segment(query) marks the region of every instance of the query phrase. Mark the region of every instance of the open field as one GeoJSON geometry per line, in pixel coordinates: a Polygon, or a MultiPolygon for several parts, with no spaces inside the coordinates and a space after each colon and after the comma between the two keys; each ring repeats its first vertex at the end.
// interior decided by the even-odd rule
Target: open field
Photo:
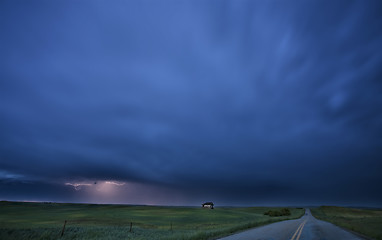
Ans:
{"type": "Polygon", "coordinates": [[[382,240],[382,210],[378,210],[360,209],[351,208],[335,207],[324,206],[317,208],[312,208],[311,211],[314,216],[319,219],[330,222],[337,225],[353,231],[375,239],[382,240]]]}
{"type": "Polygon", "coordinates": [[[70,204],[52,203],[0,202],[0,239],[129,239],[212,239],[245,229],[278,221],[288,219],[298,218],[304,214],[304,209],[290,208],[291,216],[271,217],[263,214],[267,211],[277,211],[281,208],[253,207],[244,208],[224,207],[217,207],[213,210],[194,207],[168,207],[146,206],[116,205],[70,204]],[[63,225],[65,220],[67,220],[64,236],[60,237],[63,225]],[[130,228],[131,222],[133,223],[131,233],[130,228]]]}

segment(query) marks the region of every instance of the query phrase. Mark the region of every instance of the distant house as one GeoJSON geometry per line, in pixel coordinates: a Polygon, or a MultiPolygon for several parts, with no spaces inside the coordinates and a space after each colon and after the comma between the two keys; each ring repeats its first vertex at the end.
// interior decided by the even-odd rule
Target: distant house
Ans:
{"type": "Polygon", "coordinates": [[[214,209],[214,203],[212,202],[207,202],[202,204],[202,208],[207,208],[214,209]]]}

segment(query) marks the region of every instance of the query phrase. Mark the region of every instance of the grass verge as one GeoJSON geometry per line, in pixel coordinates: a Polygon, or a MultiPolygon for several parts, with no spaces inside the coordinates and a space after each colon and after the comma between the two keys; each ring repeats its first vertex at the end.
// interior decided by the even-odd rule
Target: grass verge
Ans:
{"type": "Polygon", "coordinates": [[[323,206],[318,208],[312,208],[311,213],[317,218],[322,220],[327,221],[339,226],[361,234],[374,239],[382,240],[382,210],[368,209],[362,209],[350,208],[327,206],[323,206]]]}
{"type": "Polygon", "coordinates": [[[304,214],[304,209],[290,208],[291,216],[271,217],[263,214],[268,211],[281,211],[282,208],[252,207],[243,208],[227,207],[218,207],[213,210],[194,207],[170,207],[148,206],[114,205],[41,203],[7,202],[0,202],[0,239],[28,239],[32,240],[39,239],[58,239],[62,240],[73,239],[128,239],[141,240],[145,239],[188,240],[204,240],[213,239],[246,229],[279,221],[298,218],[304,214]],[[67,223],[63,237],[60,237],[65,219],[67,223]],[[133,224],[131,233],[130,228],[131,222],[133,224]]]}

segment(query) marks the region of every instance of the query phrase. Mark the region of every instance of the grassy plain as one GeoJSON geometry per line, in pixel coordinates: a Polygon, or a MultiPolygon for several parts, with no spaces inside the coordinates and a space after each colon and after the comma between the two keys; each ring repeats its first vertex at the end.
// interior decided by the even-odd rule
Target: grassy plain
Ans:
{"type": "Polygon", "coordinates": [[[382,210],[364,209],[349,208],[337,207],[324,206],[317,208],[312,208],[311,211],[314,216],[319,219],[330,222],[334,224],[362,234],[366,236],[370,237],[374,239],[382,240],[382,210]]]}
{"type": "Polygon", "coordinates": [[[245,229],[287,219],[298,218],[304,214],[304,209],[290,208],[291,216],[271,217],[263,214],[267,211],[277,211],[282,208],[254,207],[241,208],[231,207],[217,207],[213,210],[194,207],[171,207],[149,206],[115,205],[76,204],[50,203],[0,202],[0,239],[60,239],[64,240],[71,239],[131,239],[137,240],[146,239],[164,239],[168,240],[191,239],[212,239],[245,229]],[[65,219],[67,221],[64,236],[60,236],[65,219]],[[130,232],[130,225],[132,221],[132,232],[130,232]]]}

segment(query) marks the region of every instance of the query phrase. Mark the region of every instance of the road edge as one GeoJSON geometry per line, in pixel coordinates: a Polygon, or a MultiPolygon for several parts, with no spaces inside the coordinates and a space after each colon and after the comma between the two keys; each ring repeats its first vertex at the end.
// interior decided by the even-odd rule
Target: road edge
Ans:
{"type": "Polygon", "coordinates": [[[358,237],[363,238],[365,240],[377,240],[373,238],[372,238],[357,232],[351,230],[341,226],[335,224],[329,221],[324,220],[317,217],[313,215],[313,213],[310,214],[315,218],[315,219],[329,223],[345,231],[355,235],[358,237]]]}

